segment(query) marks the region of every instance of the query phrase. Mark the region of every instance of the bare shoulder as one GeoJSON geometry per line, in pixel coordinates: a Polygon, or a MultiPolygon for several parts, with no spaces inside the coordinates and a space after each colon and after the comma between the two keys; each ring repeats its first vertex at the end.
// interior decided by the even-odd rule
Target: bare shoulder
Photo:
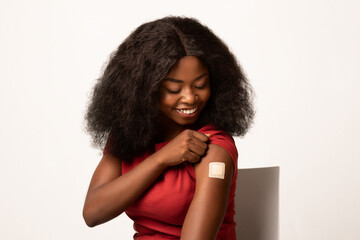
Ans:
{"type": "Polygon", "coordinates": [[[222,182],[227,185],[230,185],[234,170],[234,164],[231,155],[222,147],[218,145],[214,144],[209,144],[208,149],[206,154],[199,163],[195,164],[195,167],[194,167],[197,180],[205,180],[213,182],[219,182],[219,180],[223,180],[222,182]]]}

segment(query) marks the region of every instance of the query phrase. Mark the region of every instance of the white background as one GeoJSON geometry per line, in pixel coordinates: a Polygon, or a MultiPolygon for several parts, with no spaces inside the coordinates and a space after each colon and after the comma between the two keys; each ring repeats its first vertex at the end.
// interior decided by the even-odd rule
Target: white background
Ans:
{"type": "Polygon", "coordinates": [[[100,1],[0,0],[0,107],[1,111],[0,140],[0,239],[132,239],[132,224],[125,215],[92,229],[87,227],[82,218],[82,206],[90,178],[101,156],[98,150],[91,148],[89,138],[84,131],[83,117],[91,89],[109,55],[131,31],[144,22],[172,14],[195,17],[208,26],[226,42],[238,58],[255,90],[257,115],[254,126],[245,138],[236,139],[239,152],[239,165],[243,168],[279,165],[281,170],[280,189],[280,239],[285,240],[339,240],[358,240],[360,235],[360,177],[358,173],[360,161],[360,4],[357,0],[247,1],[127,1],[100,1]]]}

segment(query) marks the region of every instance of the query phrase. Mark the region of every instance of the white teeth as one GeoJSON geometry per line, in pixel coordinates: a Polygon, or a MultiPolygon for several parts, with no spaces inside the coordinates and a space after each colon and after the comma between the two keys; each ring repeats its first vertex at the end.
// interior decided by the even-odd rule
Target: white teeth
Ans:
{"type": "Polygon", "coordinates": [[[194,113],[197,109],[198,108],[193,108],[195,109],[177,109],[177,111],[178,111],[185,114],[189,114],[189,115],[194,113]]]}

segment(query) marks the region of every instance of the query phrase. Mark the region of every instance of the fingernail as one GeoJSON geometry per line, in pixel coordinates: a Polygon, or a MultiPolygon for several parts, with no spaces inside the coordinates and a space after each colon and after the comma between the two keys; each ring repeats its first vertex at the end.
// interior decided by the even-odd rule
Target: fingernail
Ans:
{"type": "Polygon", "coordinates": [[[210,134],[204,134],[208,137],[210,137],[212,135],[210,134]]]}

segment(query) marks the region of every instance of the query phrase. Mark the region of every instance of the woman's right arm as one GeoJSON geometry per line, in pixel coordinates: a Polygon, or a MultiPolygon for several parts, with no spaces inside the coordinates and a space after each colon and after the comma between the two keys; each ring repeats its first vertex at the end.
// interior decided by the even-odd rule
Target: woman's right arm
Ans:
{"type": "Polygon", "coordinates": [[[165,170],[166,166],[161,158],[154,154],[149,157],[139,164],[134,169],[123,175],[121,173],[121,160],[120,160],[111,154],[104,154],[92,177],[86,198],[83,210],[83,216],[86,223],[90,228],[110,220],[119,215],[144,192],[151,183],[165,170]]]}
{"type": "Polygon", "coordinates": [[[206,153],[208,137],[201,133],[189,130],[185,130],[160,150],[151,155],[135,167],[122,176],[122,161],[111,154],[104,154],[99,164],[94,173],[90,183],[83,210],[83,216],[86,223],[90,228],[110,220],[119,215],[129,207],[159,176],[168,166],[180,164],[185,161],[195,163],[199,161],[201,157],[206,153]]]}

